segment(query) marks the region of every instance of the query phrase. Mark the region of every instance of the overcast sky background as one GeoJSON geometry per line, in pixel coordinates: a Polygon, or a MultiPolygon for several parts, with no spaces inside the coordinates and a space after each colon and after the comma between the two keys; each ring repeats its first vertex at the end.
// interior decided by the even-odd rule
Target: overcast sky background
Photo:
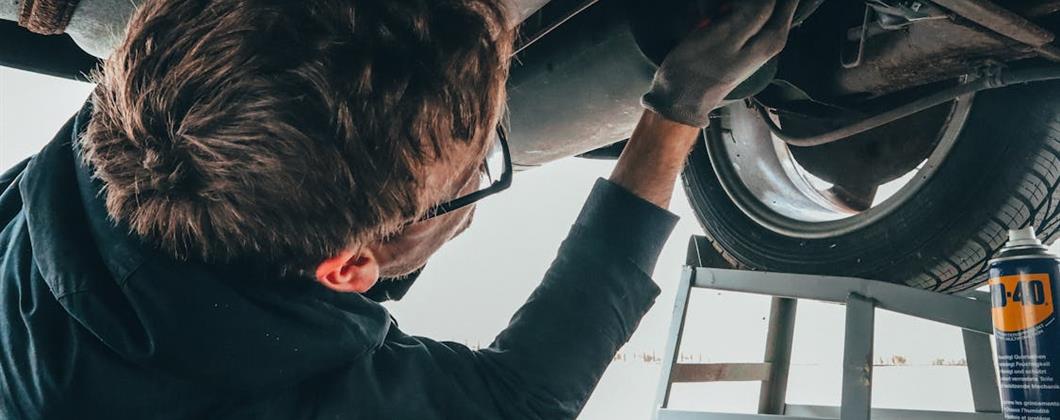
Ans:
{"type": "MultiPolygon", "coordinates": [[[[407,333],[483,346],[488,345],[539,282],[597,177],[606,177],[614,163],[570,158],[516,175],[511,189],[480,204],[473,227],[439,252],[403,301],[387,305],[407,333]]],[[[682,218],[664,251],[653,279],[662,287],[662,294],[623,352],[630,359],[613,363],[582,415],[582,419],[647,418],[654,402],[660,364],[632,361],[634,354],[655,352],[661,358],[688,237],[701,231],[680,187],[670,210],[682,218]]],[[[0,67],[0,171],[38,151],[79,107],[92,89],[89,85],[0,67]]],[[[761,361],[769,298],[699,290],[694,294],[682,352],[709,362],[748,362],[761,361]]],[[[799,310],[789,401],[807,404],[837,404],[839,400],[843,330],[843,307],[802,301],[799,310]]],[[[971,410],[969,383],[963,367],[934,368],[922,367],[877,368],[873,402],[878,406],[934,409],[971,410]]],[[[964,357],[959,329],[878,310],[876,333],[876,357],[905,356],[911,364],[926,365],[938,358],[957,360],[964,357]]],[[[674,393],[674,407],[753,413],[757,398],[758,383],[676,385],[674,393]]]]}

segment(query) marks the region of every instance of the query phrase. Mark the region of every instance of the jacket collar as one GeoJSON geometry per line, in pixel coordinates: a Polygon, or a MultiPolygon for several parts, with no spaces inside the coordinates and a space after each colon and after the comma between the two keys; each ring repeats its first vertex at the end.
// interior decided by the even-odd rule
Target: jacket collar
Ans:
{"type": "Polygon", "coordinates": [[[53,140],[46,145],[28,164],[19,185],[25,207],[30,210],[27,215],[35,258],[42,275],[55,295],[60,297],[90,289],[96,286],[102,273],[108,273],[121,284],[143,262],[143,255],[117,227],[111,224],[103,206],[101,184],[90,178],[88,169],[80,159],[75,158],[77,148],[76,144],[90,115],[91,107],[87,102],[78,113],[66,123],[53,140]],[[92,252],[100,243],[105,244],[101,252],[92,252]]]}

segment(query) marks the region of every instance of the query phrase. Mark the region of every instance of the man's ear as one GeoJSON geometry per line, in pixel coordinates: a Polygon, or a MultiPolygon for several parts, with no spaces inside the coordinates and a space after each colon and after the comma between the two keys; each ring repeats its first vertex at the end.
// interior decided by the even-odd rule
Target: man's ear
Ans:
{"type": "Polygon", "coordinates": [[[362,293],[370,289],[379,280],[379,264],[371,250],[366,247],[358,251],[348,250],[341,253],[322,262],[316,269],[316,280],[326,287],[338,292],[351,292],[362,293]]]}

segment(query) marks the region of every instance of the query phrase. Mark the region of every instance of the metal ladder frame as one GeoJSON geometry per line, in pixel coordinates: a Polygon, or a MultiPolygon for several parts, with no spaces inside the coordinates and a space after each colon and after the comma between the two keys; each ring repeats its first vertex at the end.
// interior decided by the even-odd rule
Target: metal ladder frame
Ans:
{"type": "Polygon", "coordinates": [[[928,420],[998,420],[1002,418],[1000,397],[991,346],[992,332],[989,293],[976,292],[963,296],[942,294],[885,282],[855,278],[732,270],[704,237],[694,235],[690,240],[687,260],[679,284],[657,397],[655,416],[656,420],[817,420],[826,419],[859,420],[919,419],[928,420]],[[871,409],[871,398],[873,365],[874,315],[877,308],[883,309],[962,328],[975,412],[971,413],[913,410],[871,409]],[[701,288],[772,296],[764,360],[760,363],[679,363],[678,357],[692,288],[701,288]],[[846,314],[841,407],[830,407],[786,404],[786,393],[798,298],[846,304],[846,314]],[[739,414],[683,411],[667,408],[673,383],[714,382],[720,381],[762,381],[758,414],[739,414]]]}

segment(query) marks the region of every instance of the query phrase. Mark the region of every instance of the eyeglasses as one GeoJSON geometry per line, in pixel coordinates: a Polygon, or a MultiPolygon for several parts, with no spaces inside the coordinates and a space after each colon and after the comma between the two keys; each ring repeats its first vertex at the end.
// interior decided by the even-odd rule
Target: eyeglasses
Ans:
{"type": "Polygon", "coordinates": [[[457,198],[432,207],[419,221],[423,221],[467,206],[506,189],[510,187],[512,181],[513,171],[510,153],[504,129],[498,125],[495,138],[486,155],[480,171],[480,185],[478,190],[457,198]]]}

